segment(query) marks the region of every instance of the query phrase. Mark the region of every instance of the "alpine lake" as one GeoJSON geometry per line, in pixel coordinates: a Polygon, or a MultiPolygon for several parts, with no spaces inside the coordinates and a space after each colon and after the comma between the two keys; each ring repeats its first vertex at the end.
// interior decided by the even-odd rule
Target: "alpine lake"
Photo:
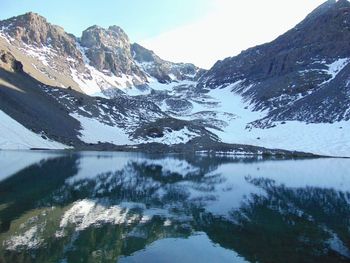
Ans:
{"type": "Polygon", "coordinates": [[[31,151],[0,151],[0,263],[35,262],[41,263],[116,262],[263,262],[350,262],[350,159],[319,158],[315,159],[278,159],[255,156],[215,156],[206,154],[190,155],[155,155],[135,153],[31,151]]]}

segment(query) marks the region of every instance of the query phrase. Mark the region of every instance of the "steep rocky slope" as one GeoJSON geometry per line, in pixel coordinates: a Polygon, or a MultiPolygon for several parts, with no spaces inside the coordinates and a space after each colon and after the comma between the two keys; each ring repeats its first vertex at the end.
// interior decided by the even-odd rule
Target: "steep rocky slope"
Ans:
{"type": "Polygon", "coordinates": [[[11,53],[0,51],[0,110],[35,133],[40,135],[45,139],[49,138],[63,143],[66,145],[75,145],[79,144],[78,135],[78,131],[80,126],[79,122],[70,116],[68,111],[59,103],[45,92],[41,87],[42,84],[23,71],[21,62],[17,61],[11,53]]]}
{"type": "MultiPolygon", "coordinates": [[[[350,60],[349,39],[349,22],[350,2],[341,0],[335,1],[330,0],[319,7],[294,28],[272,42],[249,49],[236,56],[217,62],[213,68],[206,72],[190,64],[168,62],[160,58],[153,52],[137,44],[131,44],[125,32],[115,25],[106,29],[96,26],[91,27],[84,31],[81,38],[77,38],[50,24],[37,14],[30,13],[0,22],[0,47],[3,51],[4,60],[8,62],[8,52],[22,64],[4,63],[0,65],[4,73],[2,79],[24,91],[30,87],[40,94],[40,100],[49,97],[63,110],[69,124],[74,122],[66,132],[69,136],[60,138],[60,132],[41,127],[40,118],[48,118],[40,113],[35,123],[25,122],[16,109],[6,110],[3,103],[0,108],[26,127],[40,134],[44,129],[46,137],[78,148],[126,150],[130,150],[175,151],[227,152],[231,154],[256,153],[272,153],[266,149],[243,146],[248,145],[279,149],[284,149],[336,156],[350,156],[350,137],[349,64],[350,60]],[[24,85],[26,81],[33,84],[24,85]]],[[[15,93],[3,93],[4,102],[10,99],[15,93]]],[[[25,113],[26,102],[18,107],[25,113]]],[[[23,100],[26,96],[20,93],[23,100]]]]}
{"type": "MultiPolygon", "coordinates": [[[[131,95],[146,94],[151,92],[151,78],[156,75],[139,64],[132,55],[135,51],[126,33],[119,26],[110,26],[107,30],[96,25],[84,30],[80,39],[65,32],[63,28],[51,24],[43,17],[34,13],[28,13],[23,15],[0,21],[0,47],[11,52],[22,61],[27,71],[46,84],[65,87],[71,87],[78,91],[82,91],[88,95],[101,96],[113,96],[121,90],[131,95]]],[[[164,83],[164,78],[169,82],[189,79],[188,75],[194,75],[200,71],[197,67],[187,64],[176,64],[164,61],[157,57],[158,62],[154,64],[153,70],[162,72],[162,78],[155,78],[156,82],[164,83]],[[174,68],[169,71],[169,67],[174,68]]]]}
{"type": "Polygon", "coordinates": [[[143,70],[156,79],[161,83],[169,83],[175,80],[176,81],[188,80],[193,81],[197,80],[204,72],[204,70],[199,68],[192,64],[188,63],[173,63],[162,59],[158,56],[152,51],[147,49],[136,43],[131,46],[132,53],[135,60],[140,66],[143,70]]]}
{"type": "Polygon", "coordinates": [[[25,72],[21,63],[10,53],[0,49],[0,149],[17,149],[42,148],[61,149],[71,147],[82,150],[118,150],[158,152],[180,152],[204,150],[217,152],[224,149],[232,153],[245,154],[287,155],[308,156],[303,153],[290,152],[243,145],[233,145],[220,143],[216,136],[199,123],[177,119],[164,112],[154,102],[146,100],[143,96],[133,97],[121,93],[109,99],[89,96],[75,90],[49,86],[38,81],[25,72]]]}
{"type": "Polygon", "coordinates": [[[212,69],[202,77],[199,86],[212,89],[231,85],[236,83],[233,92],[240,94],[253,105],[254,110],[269,110],[268,116],[253,124],[262,127],[270,126],[272,121],[280,121],[295,120],[315,123],[332,122],[350,119],[349,83],[350,42],[350,3],[346,0],[329,0],[319,7],[294,28],[270,43],[265,44],[243,51],[240,55],[217,62],[212,69]]]}

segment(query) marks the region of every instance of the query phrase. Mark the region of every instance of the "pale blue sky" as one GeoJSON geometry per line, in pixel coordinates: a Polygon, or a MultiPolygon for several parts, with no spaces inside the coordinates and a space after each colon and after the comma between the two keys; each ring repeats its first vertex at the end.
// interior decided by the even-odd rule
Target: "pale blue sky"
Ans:
{"type": "Polygon", "coordinates": [[[49,20],[49,22],[62,26],[66,31],[74,34],[79,37],[82,31],[88,27],[96,24],[105,27],[112,25],[117,25],[123,28],[133,41],[139,41],[143,39],[154,37],[162,33],[183,25],[188,24],[206,14],[210,9],[210,0],[0,0],[1,7],[0,20],[4,19],[31,11],[41,14],[49,20]]]}
{"type": "Polygon", "coordinates": [[[118,25],[125,30],[132,42],[137,42],[154,51],[162,58],[176,62],[191,62],[203,68],[210,68],[217,60],[237,54],[243,50],[256,45],[271,41],[293,27],[315,8],[326,0],[323,0],[188,0],[0,0],[1,8],[0,19],[4,19],[31,11],[36,12],[44,16],[52,23],[62,26],[68,32],[80,36],[82,31],[88,27],[95,24],[105,27],[112,25],[118,25]]]}

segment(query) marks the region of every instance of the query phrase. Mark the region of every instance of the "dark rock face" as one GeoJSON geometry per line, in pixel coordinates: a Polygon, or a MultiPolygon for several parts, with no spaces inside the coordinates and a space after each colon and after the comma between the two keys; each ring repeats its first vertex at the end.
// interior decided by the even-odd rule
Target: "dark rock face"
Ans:
{"type": "Polygon", "coordinates": [[[16,40],[23,43],[34,46],[39,47],[49,46],[53,48],[62,55],[66,56],[70,56],[79,60],[82,61],[82,57],[80,52],[76,47],[76,40],[74,36],[67,33],[61,27],[48,23],[45,18],[37,14],[29,12],[23,15],[11,18],[0,22],[0,29],[2,28],[9,35],[16,40]]]}
{"type": "Polygon", "coordinates": [[[80,126],[79,122],[69,115],[69,113],[62,105],[58,103],[43,90],[44,85],[24,72],[20,61],[17,61],[11,53],[0,50],[0,110],[7,114],[27,128],[45,138],[49,138],[69,145],[74,144],[79,145],[83,143],[78,139],[80,126]]]}
{"type": "Polygon", "coordinates": [[[108,71],[118,76],[122,74],[134,75],[138,76],[141,80],[145,81],[146,77],[137,66],[134,62],[131,53],[131,49],[129,39],[125,32],[119,26],[112,26],[106,29],[96,26],[92,26],[84,31],[81,38],[81,44],[85,49],[86,56],[89,58],[91,65],[101,71],[108,71]]]}
{"type": "Polygon", "coordinates": [[[15,57],[9,52],[3,51],[5,50],[0,50],[0,68],[2,68],[6,69],[10,71],[21,73],[23,72],[23,66],[21,62],[15,59],[15,57]]]}
{"type": "Polygon", "coordinates": [[[179,81],[184,80],[190,80],[194,81],[198,79],[205,71],[199,68],[192,64],[188,63],[173,63],[162,59],[158,56],[152,51],[147,49],[136,43],[131,45],[131,49],[133,57],[146,72],[151,76],[157,79],[161,83],[169,83],[175,80],[179,81]]]}
{"type": "MultiPolygon", "coordinates": [[[[26,56],[35,61],[35,67],[39,74],[45,74],[47,84],[69,86],[73,85],[76,90],[86,90],[84,83],[97,86],[109,96],[114,96],[117,88],[133,88],[148,89],[148,77],[153,77],[162,83],[169,83],[173,81],[190,80],[197,80],[203,71],[191,64],[177,63],[172,63],[161,59],[152,52],[136,44],[132,45],[126,33],[119,26],[111,26],[106,29],[96,26],[89,27],[82,33],[82,37],[78,38],[65,32],[63,28],[49,23],[44,17],[31,12],[23,15],[0,21],[0,33],[8,43],[26,56]],[[120,80],[109,78],[114,76],[120,77],[120,80]],[[146,61],[149,66],[144,67],[146,61]],[[63,78],[64,85],[60,82],[63,78]]],[[[26,60],[21,59],[27,69],[26,60]]],[[[29,68],[33,67],[30,62],[29,68]]]]}
{"type": "MultiPolygon", "coordinates": [[[[294,28],[270,43],[264,44],[247,50],[235,57],[231,57],[217,63],[201,78],[199,88],[216,88],[222,86],[227,86],[240,81],[239,85],[233,86],[233,91],[241,94],[246,99],[251,101],[256,110],[270,110],[269,120],[297,120],[313,122],[328,122],[334,120],[350,119],[346,112],[350,105],[345,97],[348,92],[348,67],[340,68],[340,72],[333,72],[337,75],[332,77],[330,65],[340,59],[350,58],[350,3],[346,0],[335,1],[331,0],[320,6],[294,28]],[[317,116],[317,111],[323,114],[317,116]]],[[[343,65],[347,66],[348,61],[343,65]]]]}

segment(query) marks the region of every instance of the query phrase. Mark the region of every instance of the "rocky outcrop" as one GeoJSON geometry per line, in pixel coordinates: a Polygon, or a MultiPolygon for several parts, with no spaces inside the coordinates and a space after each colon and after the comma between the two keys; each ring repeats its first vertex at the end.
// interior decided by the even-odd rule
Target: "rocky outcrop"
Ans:
{"type": "Polygon", "coordinates": [[[11,53],[0,50],[0,111],[2,111],[31,131],[40,135],[45,139],[49,138],[63,143],[67,145],[78,145],[83,144],[78,137],[80,126],[79,122],[69,115],[69,111],[45,92],[45,88],[54,88],[52,87],[47,87],[23,71],[22,63],[15,58],[11,53]]]}
{"type": "Polygon", "coordinates": [[[65,32],[64,29],[58,26],[50,24],[45,18],[35,13],[30,12],[23,15],[11,18],[0,22],[0,28],[8,34],[12,38],[21,43],[38,47],[50,47],[52,48],[61,55],[70,56],[81,61],[82,63],[82,55],[76,47],[76,40],[74,36],[65,32]]]}
{"type": "Polygon", "coordinates": [[[92,26],[83,32],[80,43],[82,47],[84,47],[86,56],[90,61],[90,65],[101,71],[106,72],[106,71],[120,77],[124,74],[139,77],[140,82],[146,82],[146,76],[134,62],[131,53],[130,41],[126,33],[118,26],[112,26],[107,29],[102,28],[98,26],[92,26]]]}
{"type": "Polygon", "coordinates": [[[233,85],[233,91],[239,93],[254,105],[255,110],[270,110],[272,115],[266,119],[273,120],[297,120],[315,122],[331,121],[336,113],[337,119],[349,119],[347,112],[349,105],[344,99],[338,100],[329,99],[328,104],[321,102],[330,98],[334,89],[339,93],[346,93],[347,87],[347,75],[342,74],[347,68],[350,56],[350,3],[346,0],[330,0],[319,7],[294,28],[272,42],[251,48],[236,56],[218,62],[201,78],[199,87],[211,89],[224,86],[233,85]],[[343,106],[337,108],[337,113],[333,112],[327,118],[329,103],[336,103],[343,106]],[[317,109],[324,114],[317,117],[312,116],[317,109]],[[315,96],[319,97],[322,92],[322,99],[311,99],[315,96]],[[300,107],[301,103],[309,109],[300,111],[306,107],[300,107]],[[290,108],[294,108],[292,115],[290,108]]]}
{"type": "Polygon", "coordinates": [[[14,72],[22,73],[23,71],[23,66],[21,62],[15,59],[15,57],[9,52],[2,50],[0,50],[0,68],[2,68],[9,71],[14,72]]]}
{"type": "Polygon", "coordinates": [[[173,81],[192,80],[197,80],[203,71],[191,64],[179,63],[172,63],[161,59],[152,52],[136,44],[132,45],[126,33],[119,26],[111,26],[106,29],[95,25],[86,29],[79,38],[65,32],[63,28],[51,24],[43,17],[35,13],[30,12],[23,15],[0,21],[0,49],[6,49],[1,44],[3,40],[8,43],[8,50],[17,49],[26,70],[38,79],[48,85],[71,87],[78,91],[82,91],[90,95],[99,94],[114,96],[120,89],[124,91],[135,90],[134,94],[140,94],[149,92],[149,77],[153,77],[161,83],[169,83],[173,81]]]}
{"type": "Polygon", "coordinates": [[[162,59],[153,52],[134,42],[131,47],[133,57],[137,62],[148,74],[156,79],[161,83],[168,83],[174,81],[190,80],[194,81],[198,79],[205,71],[199,68],[192,64],[188,63],[173,63],[162,59]]]}

